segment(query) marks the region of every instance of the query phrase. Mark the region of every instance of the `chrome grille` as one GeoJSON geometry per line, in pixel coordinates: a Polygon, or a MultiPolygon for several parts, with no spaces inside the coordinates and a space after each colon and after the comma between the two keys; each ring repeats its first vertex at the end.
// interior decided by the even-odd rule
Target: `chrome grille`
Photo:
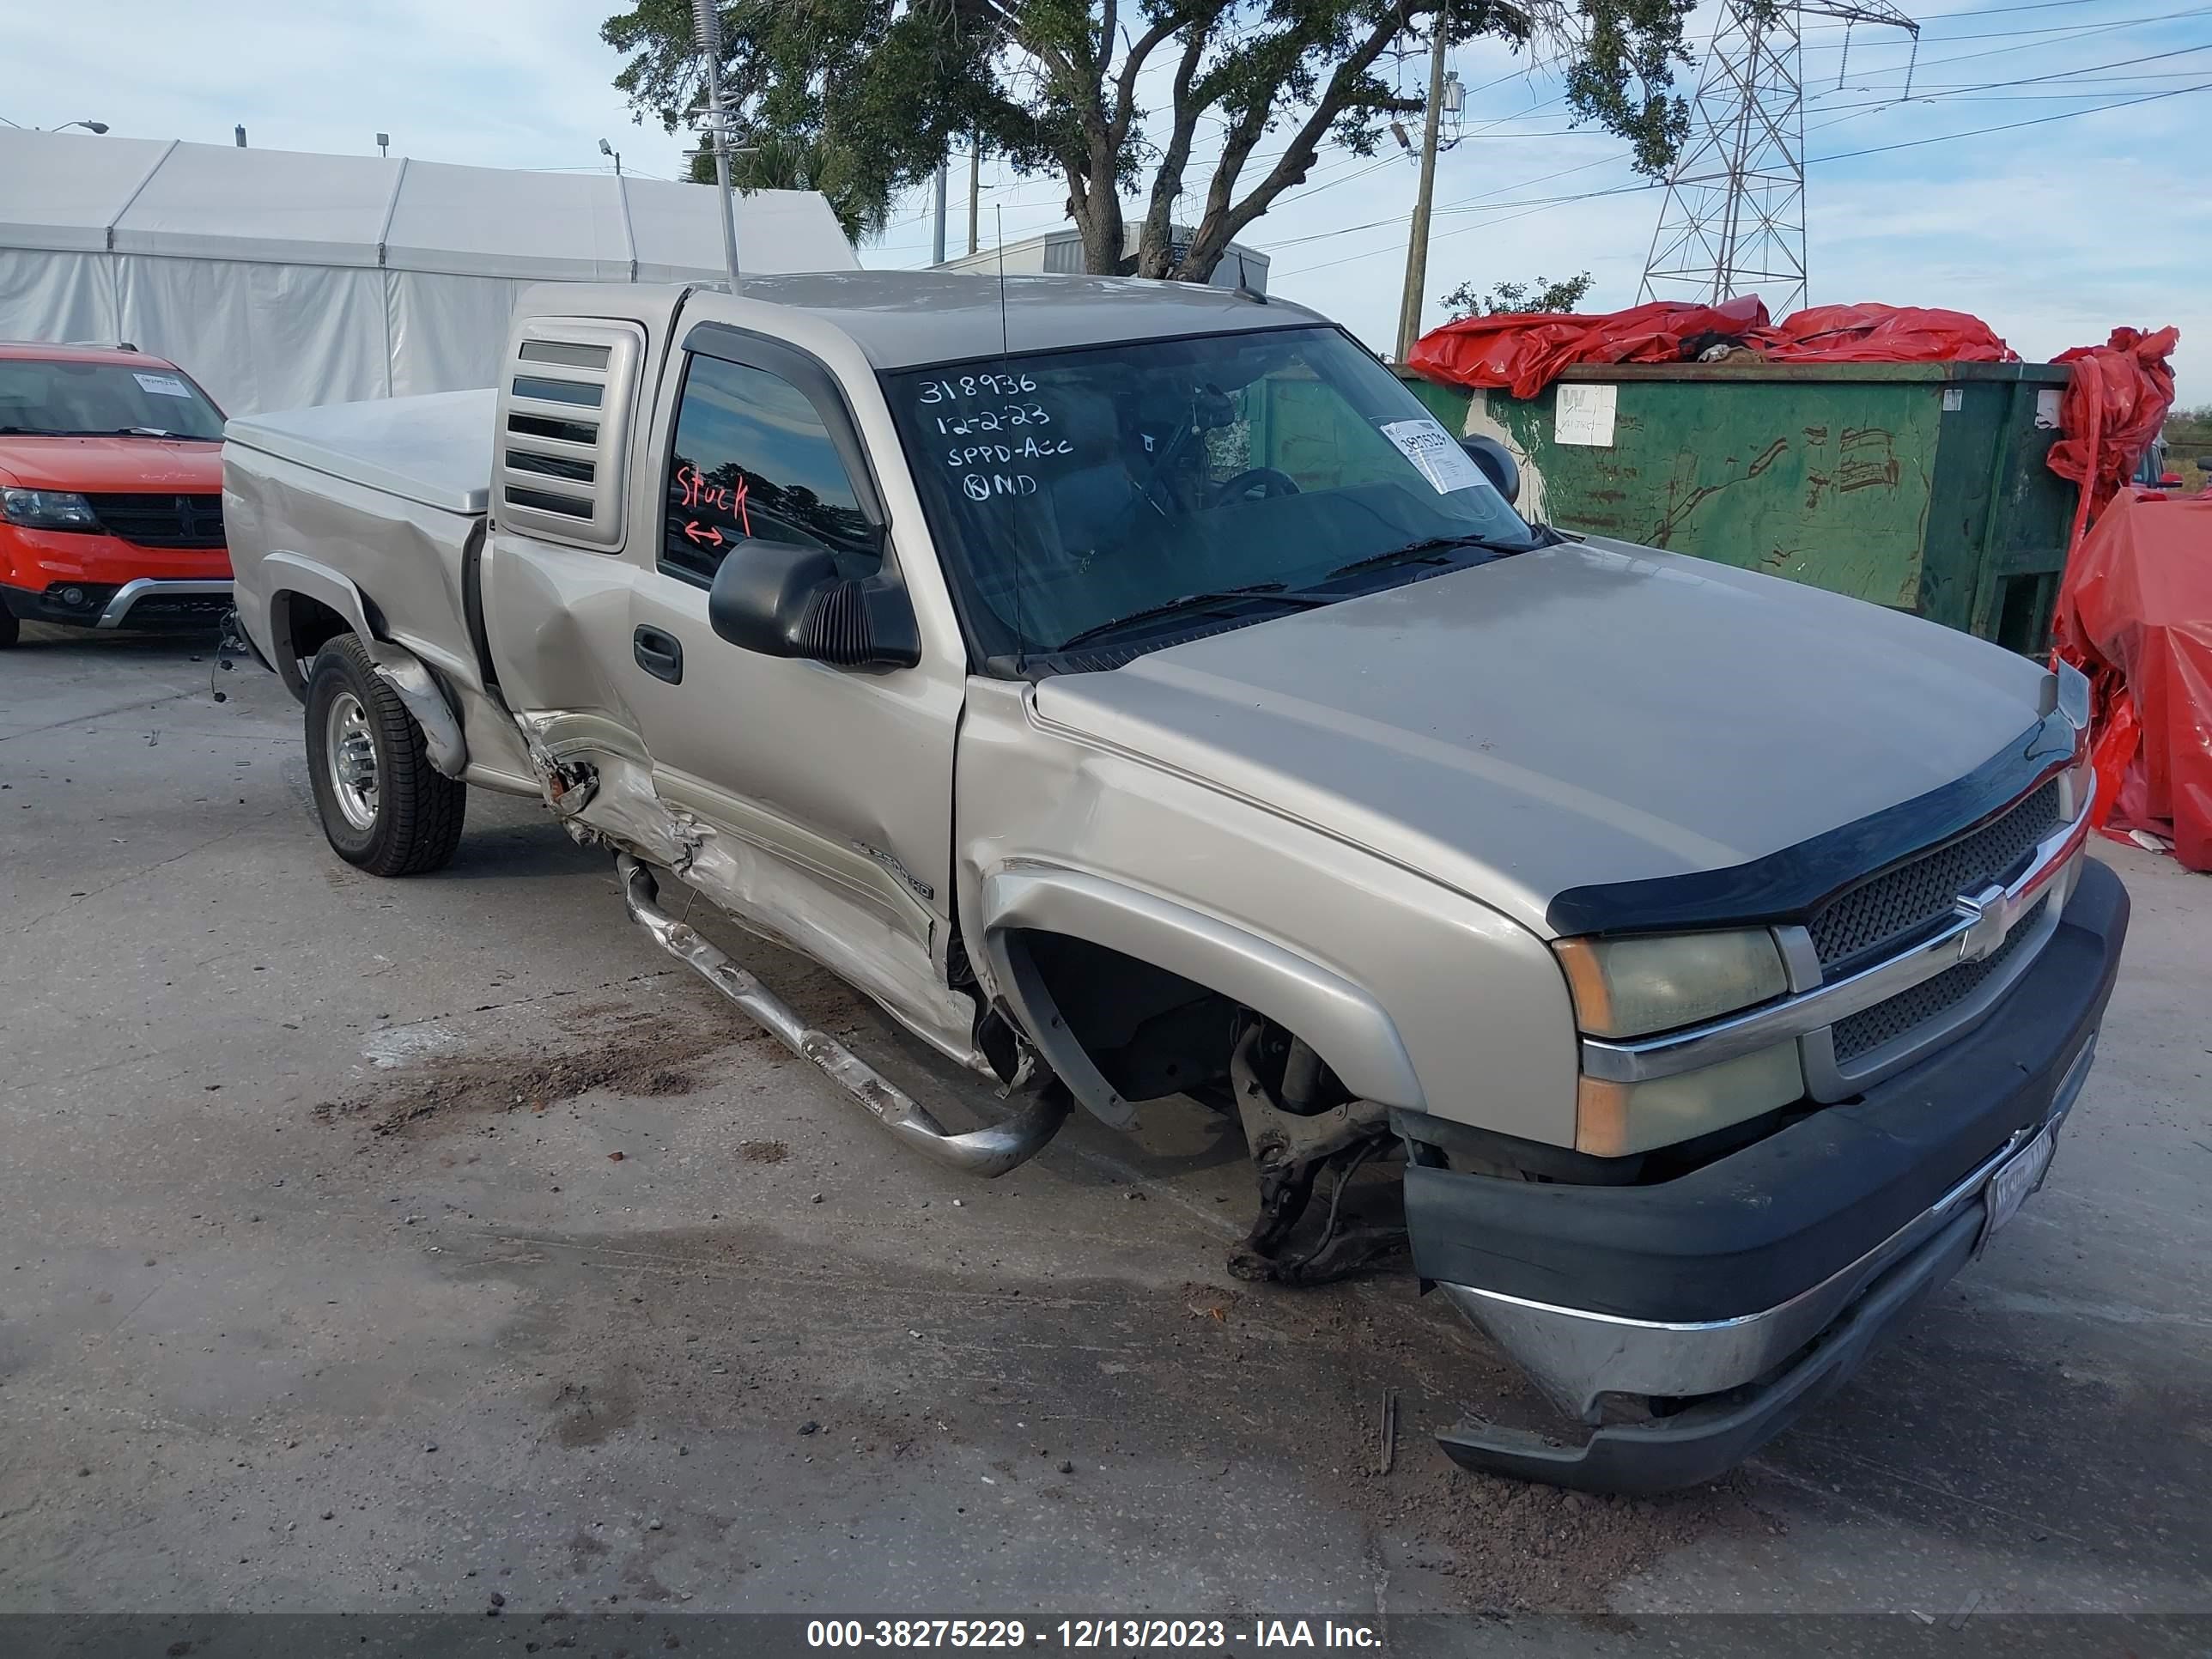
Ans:
{"type": "Polygon", "coordinates": [[[1837,1023],[1832,1030],[1835,1060],[1843,1066],[1938,1018],[1961,1003],[2012,958],[2034,932],[2049,902],[2046,896],[2019,919],[1996,951],[1980,961],[1962,963],[1907,990],[1837,1023]]]}
{"type": "MultiPolygon", "coordinates": [[[[1958,899],[1997,883],[2060,823],[2059,783],[2054,777],[1994,821],[1905,865],[1885,872],[1834,899],[1812,918],[1808,927],[1825,976],[1830,977],[1867,959],[1893,953],[1916,934],[1928,930],[1951,915],[1958,899]]],[[[1917,996],[1943,980],[1939,977],[1905,994],[1917,996]]]]}

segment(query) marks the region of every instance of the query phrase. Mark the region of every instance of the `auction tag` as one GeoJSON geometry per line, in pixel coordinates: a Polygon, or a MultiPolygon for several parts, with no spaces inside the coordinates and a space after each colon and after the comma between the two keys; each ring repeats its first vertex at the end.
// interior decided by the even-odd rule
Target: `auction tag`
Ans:
{"type": "Polygon", "coordinates": [[[179,379],[173,375],[133,371],[134,378],[144,391],[149,393],[189,399],[192,393],[179,379]]]}
{"type": "Polygon", "coordinates": [[[1474,487],[1491,487],[1488,480],[1455,441],[1432,418],[1425,417],[1384,423],[1379,429],[1413,464],[1439,494],[1474,487]]]}

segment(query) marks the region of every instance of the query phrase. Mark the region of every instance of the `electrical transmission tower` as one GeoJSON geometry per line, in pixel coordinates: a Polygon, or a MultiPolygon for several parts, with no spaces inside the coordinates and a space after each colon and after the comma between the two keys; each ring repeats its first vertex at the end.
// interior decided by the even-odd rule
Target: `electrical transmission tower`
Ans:
{"type": "Polygon", "coordinates": [[[1902,28],[1917,42],[1918,24],[1884,0],[1727,0],[1700,76],[1688,138],[1668,177],[1662,209],[1644,274],[1640,299],[1718,301],[1740,294],[1759,293],[1777,318],[1803,305],[1807,283],[1801,19],[1812,15],[1844,21],[1847,59],[1850,26],[1863,24],[1902,28]]]}

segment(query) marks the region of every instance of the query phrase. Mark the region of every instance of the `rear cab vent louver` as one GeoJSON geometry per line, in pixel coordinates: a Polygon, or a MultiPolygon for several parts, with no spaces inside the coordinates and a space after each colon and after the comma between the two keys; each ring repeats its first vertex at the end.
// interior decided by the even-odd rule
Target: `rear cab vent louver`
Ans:
{"type": "Polygon", "coordinates": [[[624,455],[644,338],[635,324],[585,319],[533,318],[517,323],[500,386],[495,519],[501,528],[605,551],[617,550],[623,541],[627,468],[624,455]]]}

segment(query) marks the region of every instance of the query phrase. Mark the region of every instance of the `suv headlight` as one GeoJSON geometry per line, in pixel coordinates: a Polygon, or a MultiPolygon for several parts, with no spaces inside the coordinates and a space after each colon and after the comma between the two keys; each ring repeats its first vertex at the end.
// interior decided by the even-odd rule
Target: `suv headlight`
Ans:
{"type": "Polygon", "coordinates": [[[90,530],[98,528],[99,521],[86,497],[77,493],[27,489],[9,488],[0,491],[0,512],[10,522],[27,528],[90,530]]]}
{"type": "Polygon", "coordinates": [[[1567,977],[1581,1030],[1589,1035],[1624,1038],[1666,1030],[1740,1010],[1784,994],[1789,987],[1778,949],[1768,931],[1758,930],[1558,940],[1553,945],[1567,977]]]}

